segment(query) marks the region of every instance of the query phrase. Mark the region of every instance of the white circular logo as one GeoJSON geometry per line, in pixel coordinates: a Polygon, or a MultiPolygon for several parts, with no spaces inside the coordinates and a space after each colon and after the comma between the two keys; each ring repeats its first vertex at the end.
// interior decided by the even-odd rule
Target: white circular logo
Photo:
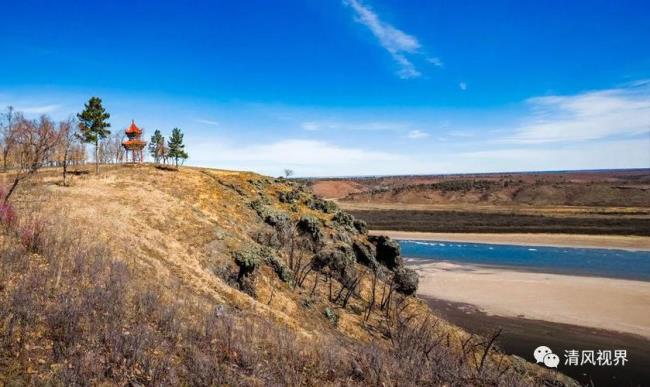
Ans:
{"type": "Polygon", "coordinates": [[[544,361],[544,357],[549,354],[552,354],[552,350],[549,347],[545,346],[540,346],[535,349],[534,354],[534,358],[536,359],[537,363],[543,363],[544,361]]]}
{"type": "Polygon", "coordinates": [[[546,366],[550,368],[557,368],[558,365],[560,361],[558,356],[554,353],[550,353],[545,356],[544,357],[543,361],[546,366]]]}

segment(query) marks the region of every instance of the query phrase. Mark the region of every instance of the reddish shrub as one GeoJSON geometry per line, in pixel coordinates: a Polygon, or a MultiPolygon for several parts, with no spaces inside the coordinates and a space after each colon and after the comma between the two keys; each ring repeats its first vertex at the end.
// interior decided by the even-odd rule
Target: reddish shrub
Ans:
{"type": "MultiPolygon", "coordinates": [[[[9,228],[15,224],[16,220],[16,213],[13,207],[8,203],[0,204],[0,222],[4,227],[9,228]]],[[[2,195],[1,190],[0,195],[2,195]]]]}
{"type": "Polygon", "coordinates": [[[42,252],[44,246],[45,240],[45,230],[46,226],[45,222],[39,219],[32,219],[28,224],[21,226],[18,230],[18,236],[22,244],[29,250],[33,252],[42,252]]]}

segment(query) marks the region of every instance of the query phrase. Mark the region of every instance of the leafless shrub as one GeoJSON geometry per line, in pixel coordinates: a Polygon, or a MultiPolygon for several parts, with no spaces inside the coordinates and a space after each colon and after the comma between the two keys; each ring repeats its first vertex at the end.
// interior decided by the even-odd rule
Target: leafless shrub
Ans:
{"type": "Polygon", "coordinates": [[[37,121],[32,121],[19,116],[13,125],[14,137],[12,145],[15,162],[15,169],[12,182],[3,199],[3,203],[7,203],[17,187],[23,181],[35,174],[48,160],[52,152],[58,144],[60,140],[59,134],[55,128],[53,123],[47,116],[43,116],[37,121]]]}
{"type": "Polygon", "coordinates": [[[47,331],[53,346],[53,356],[55,362],[60,362],[69,357],[70,351],[79,340],[82,334],[82,330],[81,323],[83,311],[79,302],[72,294],[60,294],[55,301],[50,307],[45,317],[46,323],[49,329],[47,331]]]}
{"type": "Polygon", "coordinates": [[[260,245],[265,246],[276,249],[280,249],[284,246],[283,241],[280,240],[279,235],[275,228],[265,225],[264,226],[255,231],[251,233],[251,238],[260,245]]]}
{"type": "Polygon", "coordinates": [[[158,293],[150,289],[148,289],[136,294],[135,301],[136,311],[142,318],[146,318],[154,313],[157,309],[161,301],[158,293]]]}

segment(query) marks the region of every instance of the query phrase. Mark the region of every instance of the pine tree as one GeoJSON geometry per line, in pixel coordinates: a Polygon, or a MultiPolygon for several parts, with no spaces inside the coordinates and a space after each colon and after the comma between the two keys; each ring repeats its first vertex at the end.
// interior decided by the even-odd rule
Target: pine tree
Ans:
{"type": "Polygon", "coordinates": [[[161,134],[160,130],[155,130],[155,131],[151,138],[148,148],[151,155],[154,159],[155,163],[158,164],[161,158],[164,158],[164,153],[166,148],[165,145],[165,138],[161,134]]]}
{"type": "Polygon", "coordinates": [[[169,157],[173,158],[175,162],[175,166],[178,167],[178,163],[179,159],[184,160],[188,158],[188,154],[184,149],[185,145],[183,143],[183,134],[179,128],[174,128],[171,135],[170,139],[168,143],[168,153],[169,157]]]}
{"type": "Polygon", "coordinates": [[[110,118],[110,114],[106,112],[102,105],[102,100],[97,97],[91,97],[89,101],[84,105],[84,110],[76,116],[79,120],[79,126],[82,140],[87,143],[93,144],[95,148],[96,174],[99,172],[99,145],[100,141],[106,138],[111,132],[107,129],[111,126],[106,120],[110,118]]]}

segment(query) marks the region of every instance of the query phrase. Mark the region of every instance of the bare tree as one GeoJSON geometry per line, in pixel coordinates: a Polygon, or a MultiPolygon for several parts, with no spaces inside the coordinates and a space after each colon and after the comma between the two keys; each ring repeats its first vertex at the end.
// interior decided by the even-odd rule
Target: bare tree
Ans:
{"type": "Polygon", "coordinates": [[[122,161],[124,157],[124,149],[122,145],[123,136],[123,132],[116,132],[99,141],[98,152],[98,156],[101,163],[105,164],[118,163],[122,161]]]}
{"type": "Polygon", "coordinates": [[[160,156],[164,165],[168,164],[169,160],[169,147],[165,144],[167,143],[163,143],[160,148],[159,153],[160,151],[160,156]]]}
{"type": "Polygon", "coordinates": [[[0,127],[0,135],[1,147],[3,163],[3,171],[6,172],[8,167],[8,161],[15,144],[15,133],[14,126],[17,118],[17,114],[12,106],[8,106],[6,113],[3,114],[3,123],[0,127]]]}
{"type": "Polygon", "coordinates": [[[101,164],[109,164],[113,162],[113,156],[111,136],[107,136],[106,138],[100,140],[98,146],[97,155],[101,164]]]}
{"type": "Polygon", "coordinates": [[[79,145],[79,137],[75,129],[75,125],[73,119],[71,118],[59,123],[58,135],[60,140],[59,143],[61,149],[63,174],[63,186],[67,185],[67,173],[68,165],[70,164],[75,145],[79,145]]]}
{"type": "Polygon", "coordinates": [[[114,163],[120,163],[123,161],[125,153],[124,148],[122,144],[124,137],[123,131],[117,131],[110,136],[109,143],[110,141],[109,147],[109,151],[114,163]]]}
{"type": "Polygon", "coordinates": [[[60,141],[59,133],[55,130],[54,123],[46,116],[41,116],[40,120],[29,120],[22,118],[15,123],[15,153],[16,170],[13,182],[3,200],[6,204],[17,187],[19,183],[35,174],[49,158],[51,154],[60,141]]]}
{"type": "Polygon", "coordinates": [[[376,291],[378,279],[379,271],[379,267],[374,265],[371,269],[372,273],[371,294],[370,299],[368,302],[368,308],[364,317],[364,321],[368,321],[370,317],[373,308],[376,301],[376,291]]]}
{"type": "Polygon", "coordinates": [[[71,149],[70,158],[71,165],[78,165],[85,164],[87,157],[87,150],[85,144],[80,142],[76,142],[78,143],[74,143],[71,149]]]}
{"type": "Polygon", "coordinates": [[[286,178],[288,178],[294,175],[294,171],[291,169],[284,169],[284,173],[286,178]]]}

